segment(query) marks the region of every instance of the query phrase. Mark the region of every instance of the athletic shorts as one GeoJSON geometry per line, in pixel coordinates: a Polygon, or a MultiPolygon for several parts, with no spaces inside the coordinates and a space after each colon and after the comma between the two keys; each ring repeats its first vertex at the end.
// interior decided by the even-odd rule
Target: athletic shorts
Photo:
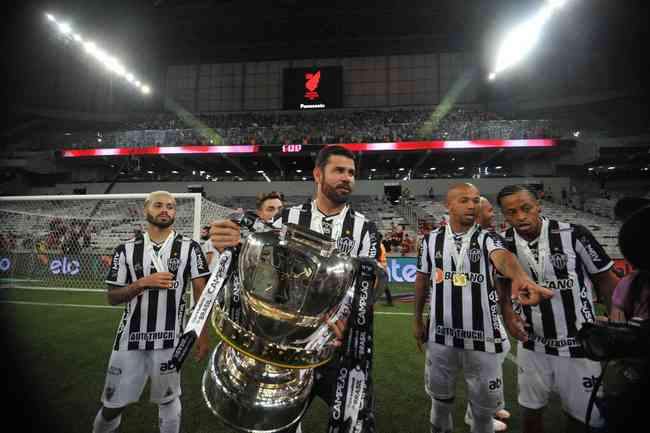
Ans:
{"type": "Polygon", "coordinates": [[[440,400],[447,400],[455,397],[456,380],[459,372],[463,369],[467,388],[467,399],[473,406],[493,413],[503,406],[503,390],[502,369],[503,355],[478,351],[455,348],[429,341],[427,346],[425,374],[425,390],[430,397],[440,400]]]}
{"type": "MultiPolygon", "coordinates": [[[[555,356],[524,349],[519,346],[517,358],[518,367],[519,405],[534,410],[543,408],[547,406],[550,394],[553,392],[559,395],[563,410],[574,418],[584,423],[586,419],[587,406],[594,386],[601,373],[601,363],[584,358],[572,358],[555,356]]],[[[600,413],[594,404],[589,425],[596,427],[601,427],[603,423],[600,413]]]]}
{"type": "Polygon", "coordinates": [[[150,396],[150,401],[159,404],[166,403],[181,395],[180,375],[170,361],[173,353],[173,349],[162,349],[158,350],[149,350],[113,351],[109,361],[105,385],[102,395],[102,402],[105,407],[112,408],[120,408],[139,400],[148,379],[151,379],[150,396]]]}

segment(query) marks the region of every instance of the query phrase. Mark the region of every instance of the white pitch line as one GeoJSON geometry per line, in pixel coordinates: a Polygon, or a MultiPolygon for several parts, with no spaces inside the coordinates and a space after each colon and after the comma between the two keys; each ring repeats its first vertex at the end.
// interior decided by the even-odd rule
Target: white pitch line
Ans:
{"type": "Polygon", "coordinates": [[[5,289],[33,290],[48,291],[78,292],[89,292],[104,293],[107,291],[104,289],[92,289],[76,288],[54,287],[38,287],[18,286],[14,285],[8,286],[0,286],[0,288],[5,289]]]}
{"type": "Polygon", "coordinates": [[[25,305],[48,306],[73,307],[82,308],[88,308],[111,309],[123,309],[123,307],[115,306],[90,305],[84,304],[74,304],[52,303],[33,302],[25,301],[0,301],[0,304],[10,304],[25,305]]]}

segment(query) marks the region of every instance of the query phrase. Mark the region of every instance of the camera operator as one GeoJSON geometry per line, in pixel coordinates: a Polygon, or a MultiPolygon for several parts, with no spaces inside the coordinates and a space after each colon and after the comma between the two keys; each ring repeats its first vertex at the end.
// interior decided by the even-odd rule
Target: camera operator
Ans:
{"type": "Polygon", "coordinates": [[[614,209],[617,218],[625,221],[619,233],[619,247],[624,257],[636,270],[623,278],[616,287],[612,299],[612,309],[609,322],[591,325],[582,330],[578,338],[589,358],[604,362],[603,374],[593,391],[587,416],[591,414],[591,406],[596,405],[605,420],[604,430],[608,432],[618,432],[631,431],[644,423],[646,406],[644,397],[650,384],[650,323],[648,314],[650,302],[650,261],[645,249],[650,241],[650,234],[646,229],[646,223],[650,217],[650,200],[645,199],[627,198],[619,201],[614,209]],[[602,395],[597,391],[602,383],[602,395]]]}

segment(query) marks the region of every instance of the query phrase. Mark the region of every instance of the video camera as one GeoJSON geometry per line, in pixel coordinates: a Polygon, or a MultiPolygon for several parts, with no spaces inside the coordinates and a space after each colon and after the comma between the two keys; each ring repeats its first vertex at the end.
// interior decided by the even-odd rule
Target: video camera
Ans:
{"type": "MultiPolygon", "coordinates": [[[[592,392],[586,416],[586,430],[590,431],[589,422],[594,404],[598,408],[605,421],[605,432],[620,432],[631,431],[644,423],[646,416],[646,406],[644,397],[650,389],[650,320],[646,317],[618,322],[606,322],[584,323],[576,337],[584,349],[586,357],[592,360],[603,362],[603,371],[592,392]],[[603,393],[598,393],[602,383],[603,393]]],[[[615,213],[618,218],[625,221],[619,233],[619,247],[624,257],[637,271],[628,291],[629,305],[642,311],[647,317],[649,295],[645,292],[650,291],[650,279],[647,274],[650,270],[650,256],[645,252],[650,240],[650,233],[647,229],[647,222],[650,217],[650,199],[633,199],[622,199],[616,204],[615,213]]]]}

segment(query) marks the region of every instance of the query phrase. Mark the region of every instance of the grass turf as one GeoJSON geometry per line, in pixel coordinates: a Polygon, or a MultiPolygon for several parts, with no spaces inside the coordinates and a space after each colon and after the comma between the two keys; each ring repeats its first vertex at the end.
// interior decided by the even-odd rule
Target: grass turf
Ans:
{"type": "MultiPolygon", "coordinates": [[[[103,293],[8,289],[0,289],[0,311],[5,346],[8,350],[3,360],[13,403],[11,413],[23,430],[78,433],[89,431],[98,408],[111,347],[122,309],[108,308],[103,293]],[[75,307],[54,304],[80,305],[75,307]]],[[[423,379],[424,355],[417,351],[411,331],[413,305],[396,302],[394,307],[386,307],[381,301],[376,305],[374,377],[375,381],[377,431],[387,433],[429,431],[430,400],[424,392],[423,379]]],[[[182,432],[187,433],[229,432],[206,407],[200,389],[200,380],[206,362],[196,363],[190,358],[182,371],[182,432]]],[[[139,403],[129,406],[125,411],[120,433],[157,432],[157,407],[148,402],[148,386],[139,403]]],[[[516,367],[510,360],[504,363],[504,382],[507,408],[512,412],[508,431],[519,431],[519,410],[516,403],[516,367]]],[[[327,423],[327,407],[317,398],[303,420],[303,432],[325,432],[327,423]]],[[[462,422],[466,403],[464,382],[458,380],[454,416],[455,432],[469,432],[469,428],[462,422]]],[[[549,432],[562,429],[563,421],[555,401],[546,412],[545,423],[549,432]]],[[[392,294],[412,291],[414,286],[407,284],[392,284],[392,294]]]]}

